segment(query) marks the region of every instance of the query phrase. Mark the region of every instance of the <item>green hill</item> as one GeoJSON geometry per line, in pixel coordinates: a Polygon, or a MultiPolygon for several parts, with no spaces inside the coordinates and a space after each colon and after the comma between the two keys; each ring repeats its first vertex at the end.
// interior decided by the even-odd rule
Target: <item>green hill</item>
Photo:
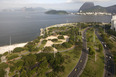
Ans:
{"type": "Polygon", "coordinates": [[[44,13],[48,14],[69,14],[65,11],[61,11],[51,10],[44,13]]]}

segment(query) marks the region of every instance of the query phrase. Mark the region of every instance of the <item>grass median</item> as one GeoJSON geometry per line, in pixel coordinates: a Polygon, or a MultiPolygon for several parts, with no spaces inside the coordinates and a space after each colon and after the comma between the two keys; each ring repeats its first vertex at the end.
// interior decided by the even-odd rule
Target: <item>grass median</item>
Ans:
{"type": "Polygon", "coordinates": [[[104,55],[102,50],[101,52],[97,50],[99,49],[98,45],[101,44],[97,37],[95,35],[95,42],[93,42],[94,38],[94,36],[93,38],[94,33],[93,29],[89,29],[87,32],[86,37],[87,35],[87,41],[88,39],[87,43],[87,47],[93,47],[94,49],[94,54],[92,55],[89,54],[88,56],[88,60],[84,70],[81,76],[79,77],[103,77],[104,69],[104,55]]]}
{"type": "Polygon", "coordinates": [[[64,56],[65,60],[65,62],[63,64],[65,68],[64,72],[58,74],[60,75],[57,77],[68,77],[68,76],[70,73],[74,68],[79,60],[79,59],[81,55],[81,50],[78,46],[73,49],[69,51],[64,52],[60,53],[64,56]]]}

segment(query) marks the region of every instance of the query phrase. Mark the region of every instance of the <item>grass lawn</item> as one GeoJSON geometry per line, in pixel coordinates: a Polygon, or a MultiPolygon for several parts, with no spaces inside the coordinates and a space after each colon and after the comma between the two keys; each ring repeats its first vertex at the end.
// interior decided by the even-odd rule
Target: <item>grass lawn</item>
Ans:
{"type": "MultiPolygon", "coordinates": [[[[88,60],[85,68],[81,76],[79,77],[103,77],[104,69],[104,56],[103,52],[98,52],[100,51],[95,50],[95,54],[94,55],[88,55],[88,60]],[[95,60],[95,56],[96,54],[96,62],[95,60]]],[[[93,37],[92,39],[93,35],[93,31],[89,31],[91,30],[87,31],[87,35],[86,33],[88,40],[89,38],[89,42],[87,44],[88,47],[91,46],[95,47],[93,48],[98,48],[98,44],[100,44],[100,42],[95,36],[96,40],[95,38],[96,42],[94,44],[93,41],[93,37]]]]}
{"type": "Polygon", "coordinates": [[[39,47],[39,51],[42,50],[47,42],[48,41],[44,42],[41,42],[41,45],[39,47]]]}
{"type": "Polygon", "coordinates": [[[78,62],[81,55],[81,50],[80,49],[78,50],[78,48],[75,49],[72,49],[72,50],[66,52],[62,52],[62,55],[64,56],[65,59],[65,62],[63,64],[65,68],[64,72],[61,73],[59,73],[58,77],[68,77],[69,74],[70,74],[70,72],[74,69],[75,66],[76,66],[77,62],[78,62]],[[76,51],[76,52],[75,51],[76,51]],[[76,53],[76,54],[75,54],[76,53]]]}

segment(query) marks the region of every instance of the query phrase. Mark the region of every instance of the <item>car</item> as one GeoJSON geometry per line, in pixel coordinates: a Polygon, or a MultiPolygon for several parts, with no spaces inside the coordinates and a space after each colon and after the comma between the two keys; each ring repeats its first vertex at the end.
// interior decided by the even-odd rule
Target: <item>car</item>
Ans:
{"type": "Polygon", "coordinates": [[[108,47],[106,45],[103,46],[108,47]]]}
{"type": "Polygon", "coordinates": [[[84,37],[81,38],[84,39],[84,37]]]}
{"type": "Polygon", "coordinates": [[[110,59],[113,57],[109,56],[110,59]]]}
{"type": "Polygon", "coordinates": [[[75,70],[76,71],[77,71],[76,67],[75,70]]]}
{"type": "Polygon", "coordinates": [[[79,61],[82,62],[82,60],[79,61]]]}

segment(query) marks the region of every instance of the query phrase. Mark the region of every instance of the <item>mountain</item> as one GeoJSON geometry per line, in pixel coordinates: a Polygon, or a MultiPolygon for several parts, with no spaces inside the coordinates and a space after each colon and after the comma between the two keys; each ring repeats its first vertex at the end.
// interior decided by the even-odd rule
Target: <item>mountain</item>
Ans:
{"type": "Polygon", "coordinates": [[[89,9],[93,7],[94,7],[94,3],[92,2],[85,2],[81,7],[79,10],[79,12],[85,10],[89,9]]]}
{"type": "Polygon", "coordinates": [[[112,13],[116,13],[116,5],[111,6],[107,7],[106,8],[107,12],[112,13]]]}
{"type": "Polygon", "coordinates": [[[98,6],[94,6],[94,3],[90,2],[86,2],[80,7],[79,12],[104,12],[113,13],[111,14],[116,13],[116,5],[110,6],[108,7],[104,7],[97,5],[98,6]]]}
{"type": "Polygon", "coordinates": [[[18,10],[21,11],[34,11],[45,12],[46,10],[46,9],[39,7],[31,8],[33,7],[25,7],[18,10]]]}
{"type": "Polygon", "coordinates": [[[45,12],[47,10],[45,8],[39,7],[35,7],[37,8],[32,8],[36,11],[41,11],[45,12]]]}
{"type": "Polygon", "coordinates": [[[94,6],[88,9],[82,10],[82,12],[107,12],[106,8],[105,8],[101,6],[94,6]]]}
{"type": "Polygon", "coordinates": [[[44,13],[49,14],[69,14],[65,11],[60,11],[54,10],[50,10],[44,13]]]}

